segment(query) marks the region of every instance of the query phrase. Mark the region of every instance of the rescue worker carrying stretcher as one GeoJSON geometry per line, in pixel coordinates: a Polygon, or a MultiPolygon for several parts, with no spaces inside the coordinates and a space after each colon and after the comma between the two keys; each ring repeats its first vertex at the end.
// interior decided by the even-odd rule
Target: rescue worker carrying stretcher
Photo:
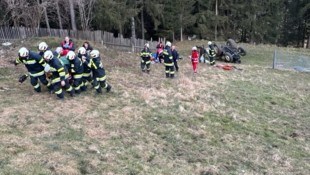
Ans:
{"type": "Polygon", "coordinates": [[[38,47],[39,53],[38,53],[43,59],[43,56],[45,52],[45,51],[50,50],[48,47],[47,43],[45,42],[41,42],[41,44],[40,42],[38,47]]]}
{"type": "Polygon", "coordinates": [[[107,92],[111,92],[110,91],[112,87],[106,81],[106,75],[105,70],[101,61],[100,54],[98,50],[92,50],[90,53],[90,60],[88,61],[85,59],[83,59],[84,64],[85,64],[92,70],[93,74],[94,84],[94,88],[96,89],[97,93],[102,93],[102,88],[105,88],[107,92]]]}
{"type": "MultiPolygon", "coordinates": [[[[84,69],[83,76],[82,80],[84,84],[85,90],[87,89],[87,86],[89,82],[92,82],[91,69],[85,64],[83,64],[84,69]]],[[[81,60],[85,59],[88,63],[90,61],[89,54],[88,54],[86,49],[84,48],[86,47],[80,47],[78,51],[78,53],[77,57],[81,60]]]]}
{"type": "Polygon", "coordinates": [[[69,51],[66,56],[69,61],[70,65],[69,71],[72,77],[73,81],[73,87],[75,91],[76,94],[79,94],[81,90],[84,91],[86,90],[84,84],[82,80],[84,71],[83,62],[77,57],[73,51],[69,51]]]}
{"type": "Polygon", "coordinates": [[[73,89],[69,83],[69,79],[68,81],[69,76],[68,73],[64,67],[61,63],[59,59],[54,55],[52,51],[46,51],[43,56],[46,62],[48,62],[49,66],[46,67],[45,72],[51,72],[52,74],[52,78],[51,76],[53,90],[57,96],[58,98],[63,99],[64,97],[64,93],[62,89],[63,86],[65,89],[72,97],[74,93],[73,90],[73,89]]]}
{"type": "MultiPolygon", "coordinates": [[[[19,49],[18,53],[18,57],[15,61],[15,65],[22,63],[24,64],[28,71],[28,73],[30,77],[30,81],[36,92],[41,92],[41,88],[38,80],[40,80],[42,84],[46,85],[47,87],[48,83],[44,70],[45,66],[47,65],[43,58],[41,56],[34,52],[30,51],[24,47],[23,47],[19,49]]],[[[21,77],[23,81],[19,81],[22,82],[29,76],[27,75],[26,74],[21,77]]]]}

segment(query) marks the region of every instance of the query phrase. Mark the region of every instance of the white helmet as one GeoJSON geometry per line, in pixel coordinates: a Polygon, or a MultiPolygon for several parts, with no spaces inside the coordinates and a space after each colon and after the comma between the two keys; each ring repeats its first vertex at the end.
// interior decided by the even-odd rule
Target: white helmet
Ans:
{"type": "Polygon", "coordinates": [[[171,42],[167,41],[166,44],[166,46],[172,47],[170,46],[172,45],[171,42]]]}
{"type": "Polygon", "coordinates": [[[209,40],[208,45],[212,45],[212,42],[210,41],[209,40]]]}
{"type": "Polygon", "coordinates": [[[80,47],[78,50],[78,54],[79,53],[83,55],[87,54],[86,53],[86,49],[84,47],[80,47]]]}
{"type": "Polygon", "coordinates": [[[28,48],[27,50],[25,47],[21,47],[23,48],[20,48],[18,52],[20,57],[27,57],[29,54],[28,48]]]}
{"type": "Polygon", "coordinates": [[[66,56],[68,60],[74,60],[75,58],[75,52],[73,51],[69,51],[66,56]]]}
{"type": "Polygon", "coordinates": [[[192,51],[196,50],[197,52],[197,47],[195,45],[193,48],[192,46],[192,51]]]}
{"type": "Polygon", "coordinates": [[[43,51],[47,50],[48,46],[46,43],[47,42],[41,42],[38,47],[39,51],[43,51]]]}
{"type": "Polygon", "coordinates": [[[93,50],[90,52],[90,56],[93,58],[95,58],[99,57],[99,51],[97,50],[93,50]]]}
{"type": "Polygon", "coordinates": [[[149,48],[149,43],[147,43],[146,42],[145,47],[149,48]]]}
{"type": "Polygon", "coordinates": [[[63,51],[63,48],[61,47],[57,47],[55,51],[59,54],[63,51]]]}
{"type": "Polygon", "coordinates": [[[44,53],[43,58],[46,60],[51,60],[54,56],[53,52],[49,50],[48,50],[44,53]]]}

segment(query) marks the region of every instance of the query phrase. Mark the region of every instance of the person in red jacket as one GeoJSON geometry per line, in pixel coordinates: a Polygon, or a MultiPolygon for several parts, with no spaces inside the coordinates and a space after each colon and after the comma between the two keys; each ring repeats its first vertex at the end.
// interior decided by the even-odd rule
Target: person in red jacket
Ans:
{"type": "Polygon", "coordinates": [[[75,50],[74,48],[74,44],[72,40],[67,36],[66,36],[64,41],[62,42],[61,43],[61,47],[63,48],[63,52],[62,52],[61,56],[65,56],[69,51],[73,51],[75,50]]]}
{"type": "Polygon", "coordinates": [[[199,60],[199,54],[197,50],[197,47],[193,47],[192,50],[191,59],[194,72],[195,73],[197,73],[197,67],[199,60]]]}
{"type": "Polygon", "coordinates": [[[163,58],[163,54],[164,44],[163,46],[162,41],[161,41],[157,44],[156,49],[157,49],[156,52],[156,60],[159,60],[157,61],[161,63],[163,58]]]}

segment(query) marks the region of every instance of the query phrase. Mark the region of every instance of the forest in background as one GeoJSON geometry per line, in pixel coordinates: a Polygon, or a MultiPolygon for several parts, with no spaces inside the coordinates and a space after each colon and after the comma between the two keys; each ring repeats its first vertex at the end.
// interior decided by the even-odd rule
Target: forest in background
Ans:
{"type": "Polygon", "coordinates": [[[260,1],[248,0],[158,0],[43,0],[0,0],[0,7],[0,25],[19,27],[21,26],[35,28],[40,27],[79,30],[101,30],[121,34],[126,37],[130,37],[134,34],[137,38],[157,40],[160,37],[164,37],[170,40],[182,40],[189,36],[195,36],[199,39],[217,40],[225,40],[229,38],[233,38],[239,42],[254,43],[276,44],[283,46],[310,47],[310,0],[264,0],[260,1]]]}

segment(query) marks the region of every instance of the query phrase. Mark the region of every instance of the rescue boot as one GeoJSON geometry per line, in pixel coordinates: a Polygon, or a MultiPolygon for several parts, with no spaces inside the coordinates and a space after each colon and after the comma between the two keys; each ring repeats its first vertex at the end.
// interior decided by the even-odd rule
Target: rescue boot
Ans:
{"type": "Polygon", "coordinates": [[[41,87],[40,86],[36,88],[33,89],[37,92],[41,92],[41,87]]]}
{"type": "Polygon", "coordinates": [[[83,85],[85,86],[83,86],[80,88],[82,92],[87,90],[87,86],[83,85]]]}
{"type": "Polygon", "coordinates": [[[96,89],[96,92],[99,94],[103,93],[102,92],[102,90],[103,89],[100,88],[96,89]]]}
{"type": "Polygon", "coordinates": [[[80,94],[81,90],[79,89],[80,90],[75,90],[75,94],[80,94]]]}
{"type": "Polygon", "coordinates": [[[106,92],[110,92],[112,87],[110,86],[112,85],[107,85],[106,92]]]}
{"type": "Polygon", "coordinates": [[[69,93],[71,97],[74,97],[74,91],[72,89],[69,93]]]}
{"type": "Polygon", "coordinates": [[[62,94],[57,94],[58,99],[64,99],[64,93],[60,93],[62,94]]]}

